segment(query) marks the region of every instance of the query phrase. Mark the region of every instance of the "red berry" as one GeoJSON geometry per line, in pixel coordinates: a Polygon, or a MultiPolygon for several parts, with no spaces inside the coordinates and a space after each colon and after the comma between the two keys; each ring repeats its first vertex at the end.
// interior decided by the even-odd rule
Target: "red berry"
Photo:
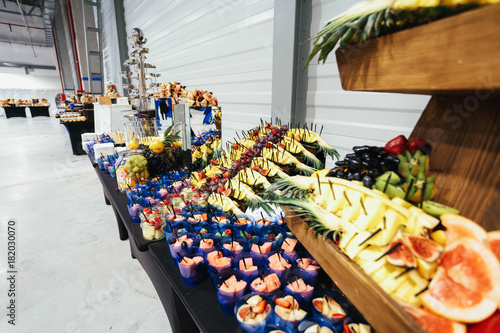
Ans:
{"type": "Polygon", "coordinates": [[[278,128],[274,128],[271,130],[271,134],[276,135],[277,135],[279,131],[278,128]]]}
{"type": "Polygon", "coordinates": [[[246,237],[247,239],[251,239],[252,237],[252,235],[251,234],[247,234],[246,237]]]}
{"type": "Polygon", "coordinates": [[[238,150],[239,147],[238,144],[234,143],[236,144],[233,144],[232,148],[235,150],[238,150]]]}
{"type": "Polygon", "coordinates": [[[200,180],[205,178],[205,173],[204,172],[200,172],[199,174],[198,172],[198,176],[200,180]]]}
{"type": "Polygon", "coordinates": [[[218,181],[218,177],[219,176],[215,175],[213,176],[212,176],[211,180],[214,182],[218,181]]]}
{"type": "Polygon", "coordinates": [[[403,154],[407,149],[407,140],[405,136],[403,135],[399,135],[399,136],[391,140],[385,145],[384,149],[387,153],[396,155],[403,154]]]}
{"type": "Polygon", "coordinates": [[[229,178],[230,177],[229,172],[226,171],[223,175],[223,178],[229,178]]]}
{"type": "Polygon", "coordinates": [[[413,154],[418,150],[421,150],[423,153],[428,154],[431,152],[431,148],[430,144],[427,143],[425,139],[419,138],[417,139],[412,139],[407,142],[408,150],[413,154]]]}
{"type": "Polygon", "coordinates": [[[229,229],[226,229],[224,233],[227,235],[231,235],[232,233],[233,232],[229,229]]]}

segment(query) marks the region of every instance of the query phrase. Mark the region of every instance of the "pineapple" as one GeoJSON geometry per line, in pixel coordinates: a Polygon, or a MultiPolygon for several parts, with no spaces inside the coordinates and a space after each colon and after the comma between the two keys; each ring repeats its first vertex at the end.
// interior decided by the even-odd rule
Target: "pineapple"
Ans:
{"type": "Polygon", "coordinates": [[[324,62],[339,42],[341,50],[350,44],[360,44],[367,40],[402,29],[435,20],[483,5],[500,3],[500,0],[375,0],[359,2],[346,11],[330,20],[316,36],[313,48],[310,53],[305,66],[319,53],[318,62],[324,62]]]}

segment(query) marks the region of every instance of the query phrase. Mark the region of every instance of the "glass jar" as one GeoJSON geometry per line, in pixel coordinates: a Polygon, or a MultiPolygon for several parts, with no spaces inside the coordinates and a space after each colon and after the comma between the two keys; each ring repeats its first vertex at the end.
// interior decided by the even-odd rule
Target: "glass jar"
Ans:
{"type": "Polygon", "coordinates": [[[148,179],[147,162],[146,158],[143,155],[143,151],[138,149],[134,150],[125,150],[119,153],[119,156],[115,164],[116,176],[118,184],[118,188],[123,192],[128,188],[135,189],[136,182],[144,182],[148,179]]]}

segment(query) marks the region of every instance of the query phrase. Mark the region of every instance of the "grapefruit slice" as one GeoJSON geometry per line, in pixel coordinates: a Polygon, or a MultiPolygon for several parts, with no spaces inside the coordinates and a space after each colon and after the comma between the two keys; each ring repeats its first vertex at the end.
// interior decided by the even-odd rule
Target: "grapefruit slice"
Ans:
{"type": "Polygon", "coordinates": [[[465,287],[480,293],[484,296],[495,301],[500,305],[500,265],[494,254],[485,246],[475,240],[469,238],[465,238],[454,242],[446,247],[440,262],[440,266],[444,268],[451,279],[465,287]]]}
{"type": "Polygon", "coordinates": [[[450,278],[443,267],[439,267],[437,271],[436,275],[429,285],[429,289],[420,295],[420,299],[425,308],[433,312],[450,320],[468,323],[477,323],[487,318],[496,311],[497,305],[495,301],[483,297],[480,293],[467,288],[457,283],[450,278]]]}
{"type": "Polygon", "coordinates": [[[483,228],[473,221],[462,216],[453,214],[443,214],[440,218],[443,225],[447,228],[446,237],[447,244],[449,244],[456,240],[461,239],[466,237],[475,239],[481,243],[488,244],[487,236],[486,232],[483,228]]]}
{"type": "Polygon", "coordinates": [[[467,329],[465,325],[460,323],[455,322],[435,314],[429,311],[415,306],[411,304],[405,302],[399,301],[400,304],[407,313],[423,328],[430,333],[466,333],[467,329]]]}
{"type": "Polygon", "coordinates": [[[490,248],[493,253],[497,258],[500,262],[500,230],[496,231],[488,232],[487,236],[490,248]]]}
{"type": "Polygon", "coordinates": [[[415,256],[428,262],[433,262],[437,260],[441,254],[443,249],[440,245],[433,241],[429,239],[422,237],[409,234],[404,234],[404,238],[407,244],[411,251],[415,256]]]}

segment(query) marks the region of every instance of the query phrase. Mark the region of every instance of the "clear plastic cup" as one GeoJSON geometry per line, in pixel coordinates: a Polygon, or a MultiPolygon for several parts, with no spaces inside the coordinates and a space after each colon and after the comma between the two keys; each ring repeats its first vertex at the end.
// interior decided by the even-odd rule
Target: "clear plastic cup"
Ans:
{"type": "Polygon", "coordinates": [[[273,307],[272,322],[278,327],[284,330],[288,333],[296,332],[300,323],[307,319],[309,309],[309,305],[306,299],[299,295],[292,295],[282,291],[273,295],[272,300],[273,307]]]}
{"type": "Polygon", "coordinates": [[[187,250],[181,250],[178,254],[176,258],[180,272],[184,280],[184,283],[189,286],[195,286],[202,282],[207,276],[206,265],[206,253],[202,250],[198,248],[194,247],[187,250]]]}
{"type": "Polygon", "coordinates": [[[307,301],[311,301],[313,297],[314,289],[316,283],[316,279],[302,269],[298,268],[292,268],[283,274],[282,281],[285,291],[294,295],[300,295],[306,299],[307,301]],[[305,290],[301,290],[304,286],[305,286],[305,290]]]}
{"type": "Polygon", "coordinates": [[[247,278],[245,274],[239,270],[235,269],[227,269],[217,274],[216,280],[217,292],[218,299],[223,313],[229,316],[234,316],[234,308],[237,301],[245,294],[248,287],[248,283],[247,278]],[[233,280],[233,275],[238,283],[234,284],[230,283],[229,281],[233,280]],[[235,289],[233,291],[233,285],[235,289]]]}
{"type": "Polygon", "coordinates": [[[350,304],[347,298],[343,294],[332,289],[319,289],[314,292],[312,303],[313,318],[316,319],[328,322],[335,326],[341,324],[349,313],[350,308],[350,304]],[[328,302],[326,307],[324,302],[328,302]]]}
{"type": "Polygon", "coordinates": [[[271,308],[271,302],[269,298],[265,296],[253,293],[249,293],[237,301],[234,307],[234,313],[238,321],[243,332],[247,333],[262,333],[267,332],[266,327],[270,323],[272,311],[271,308]],[[256,313],[254,310],[258,311],[263,313],[256,313]]]}

